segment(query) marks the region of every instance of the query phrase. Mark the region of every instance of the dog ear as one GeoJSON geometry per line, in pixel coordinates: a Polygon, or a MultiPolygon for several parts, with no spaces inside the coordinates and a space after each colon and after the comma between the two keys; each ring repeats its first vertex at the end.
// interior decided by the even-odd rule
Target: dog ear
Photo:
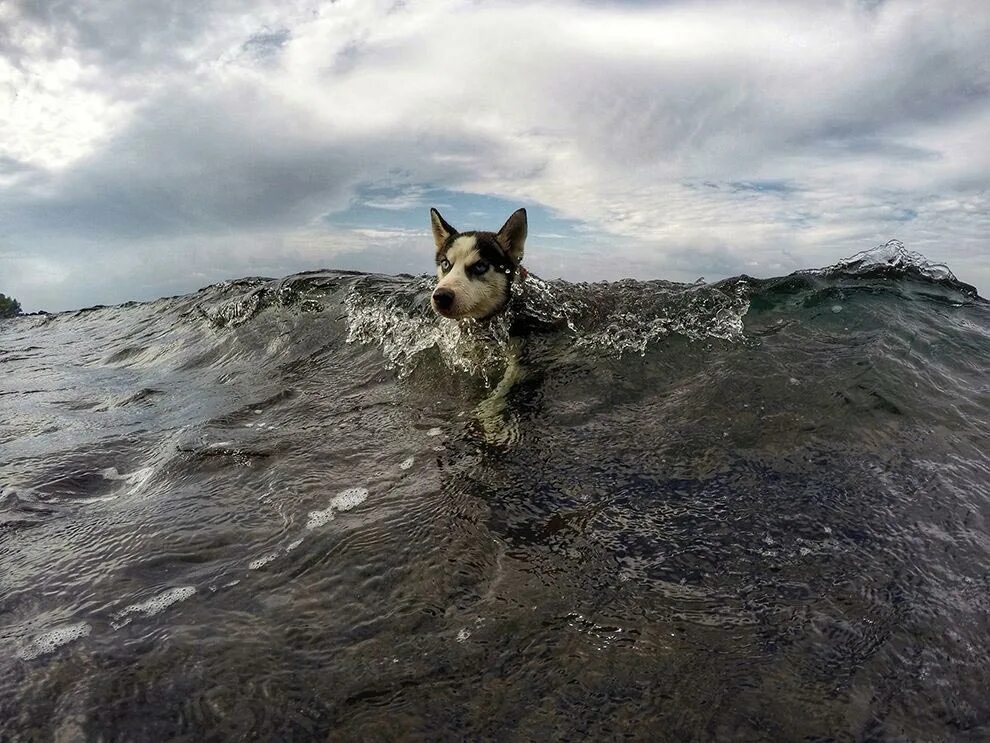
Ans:
{"type": "Polygon", "coordinates": [[[458,234],[457,230],[444,220],[437,209],[431,207],[430,211],[432,230],[437,250],[441,249],[449,237],[458,234]]]}
{"type": "Polygon", "coordinates": [[[521,262],[523,256],[524,246],[527,235],[527,214],[525,208],[520,208],[513,213],[501,228],[497,234],[498,239],[509,255],[517,264],[521,262]]]}

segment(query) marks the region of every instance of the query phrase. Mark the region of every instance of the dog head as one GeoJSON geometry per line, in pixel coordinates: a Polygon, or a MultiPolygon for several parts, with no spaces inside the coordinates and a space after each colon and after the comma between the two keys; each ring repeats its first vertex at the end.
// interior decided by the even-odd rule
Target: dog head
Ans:
{"type": "Polygon", "coordinates": [[[432,230],[435,242],[438,283],[432,295],[432,306],[438,314],[451,319],[487,319],[501,312],[509,303],[511,285],[519,273],[527,232],[527,218],[525,209],[519,209],[513,213],[498,232],[471,231],[459,232],[446,222],[436,209],[430,209],[432,230]]]}

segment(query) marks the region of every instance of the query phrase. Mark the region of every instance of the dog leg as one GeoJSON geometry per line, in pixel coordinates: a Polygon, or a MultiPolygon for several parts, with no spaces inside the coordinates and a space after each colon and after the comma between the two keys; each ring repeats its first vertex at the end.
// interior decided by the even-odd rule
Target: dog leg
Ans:
{"type": "Polygon", "coordinates": [[[501,379],[491,394],[477,405],[474,411],[474,416],[487,443],[506,448],[520,439],[518,417],[509,410],[509,395],[513,387],[525,377],[525,369],[521,360],[522,340],[517,338],[511,341],[506,369],[501,379]]]}

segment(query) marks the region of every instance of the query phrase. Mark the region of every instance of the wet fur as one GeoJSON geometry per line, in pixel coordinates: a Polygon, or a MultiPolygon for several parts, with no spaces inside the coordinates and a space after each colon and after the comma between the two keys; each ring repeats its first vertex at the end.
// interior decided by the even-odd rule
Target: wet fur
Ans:
{"type": "Polygon", "coordinates": [[[527,221],[525,209],[519,209],[510,217],[498,232],[475,231],[459,232],[443,219],[437,209],[431,209],[431,221],[436,250],[435,257],[438,281],[432,303],[434,310],[445,317],[456,320],[467,319],[482,320],[490,318],[502,312],[508,304],[513,281],[522,280],[521,265],[527,231],[527,221]],[[437,301],[445,295],[452,296],[452,304],[446,306],[437,301]],[[484,271],[477,271],[478,266],[485,267],[484,271]]]}
{"type": "Polygon", "coordinates": [[[511,286],[510,277],[504,272],[492,267],[483,276],[474,276],[468,272],[468,268],[482,261],[491,266],[492,250],[485,244],[491,241],[491,237],[470,234],[456,236],[443,252],[437,252],[437,264],[438,288],[454,291],[455,300],[450,315],[444,315],[456,319],[487,319],[499,313],[507,302],[511,286]],[[451,267],[446,273],[441,266],[444,260],[450,261],[451,267]]]}

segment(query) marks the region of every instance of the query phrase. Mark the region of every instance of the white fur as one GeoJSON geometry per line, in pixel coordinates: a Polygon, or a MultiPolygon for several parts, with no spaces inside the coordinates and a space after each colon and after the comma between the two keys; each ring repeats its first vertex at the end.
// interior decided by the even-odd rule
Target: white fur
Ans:
{"type": "Polygon", "coordinates": [[[446,253],[446,259],[453,265],[446,275],[438,265],[438,280],[437,289],[448,289],[454,293],[454,304],[446,311],[448,316],[456,319],[469,318],[480,319],[488,316],[497,309],[504,299],[508,277],[491,267],[483,276],[468,277],[467,268],[482,258],[476,249],[477,239],[473,236],[460,236],[455,239],[446,253]]]}

